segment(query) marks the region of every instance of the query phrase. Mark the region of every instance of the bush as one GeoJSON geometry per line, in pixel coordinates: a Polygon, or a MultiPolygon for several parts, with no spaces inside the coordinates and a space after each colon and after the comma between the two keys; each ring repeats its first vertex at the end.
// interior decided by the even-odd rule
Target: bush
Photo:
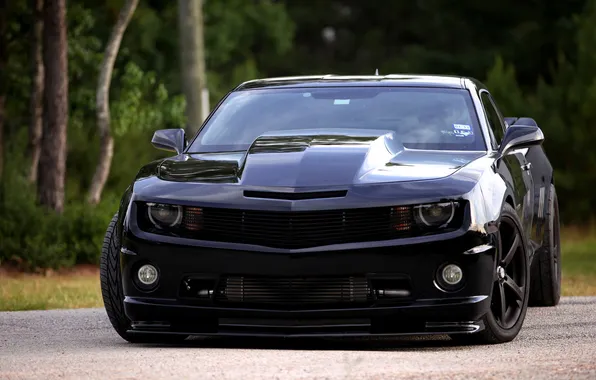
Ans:
{"type": "Polygon", "coordinates": [[[11,262],[26,270],[35,270],[39,268],[52,268],[67,267],[79,263],[98,264],[102,240],[108,224],[118,206],[118,199],[113,196],[103,200],[100,205],[93,207],[80,201],[68,203],[63,214],[59,216],[36,205],[36,196],[34,187],[26,183],[22,177],[8,175],[2,185],[2,199],[0,206],[0,263],[11,262]]]}

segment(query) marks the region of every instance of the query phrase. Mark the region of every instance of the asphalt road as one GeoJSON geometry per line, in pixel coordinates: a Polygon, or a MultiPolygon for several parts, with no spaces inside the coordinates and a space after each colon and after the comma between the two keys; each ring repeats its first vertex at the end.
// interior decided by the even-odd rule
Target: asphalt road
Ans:
{"type": "Polygon", "coordinates": [[[0,379],[161,379],[165,378],[230,379],[418,379],[441,378],[451,379],[468,378],[551,378],[596,379],[596,297],[564,298],[559,307],[530,309],[522,331],[514,342],[500,345],[468,347],[455,345],[446,337],[409,339],[283,340],[236,339],[226,338],[195,338],[175,347],[151,345],[134,345],[124,342],[113,332],[103,309],[94,309],[0,313],[0,379]]]}

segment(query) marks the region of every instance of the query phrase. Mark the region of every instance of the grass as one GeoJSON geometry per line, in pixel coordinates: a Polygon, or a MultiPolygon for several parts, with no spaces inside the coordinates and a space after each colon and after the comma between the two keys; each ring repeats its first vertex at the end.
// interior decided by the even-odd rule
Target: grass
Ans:
{"type": "Polygon", "coordinates": [[[47,276],[42,275],[24,274],[4,276],[0,275],[0,311],[35,310],[44,309],[102,307],[101,293],[99,285],[99,275],[90,273],[81,273],[79,274],[58,274],[47,276]]]}
{"type": "Polygon", "coordinates": [[[596,228],[585,229],[569,228],[565,228],[561,230],[562,236],[562,292],[564,296],[573,296],[596,295],[596,228]]]}
{"type": "MultiPolygon", "coordinates": [[[[13,273],[0,273],[0,311],[32,310],[45,309],[68,308],[102,307],[102,303],[97,268],[77,270],[66,273],[52,273],[44,275],[13,273]]],[[[596,295],[596,229],[582,230],[575,228],[565,228],[562,232],[562,262],[563,268],[562,283],[562,291],[564,296],[575,296],[596,295]]]]}

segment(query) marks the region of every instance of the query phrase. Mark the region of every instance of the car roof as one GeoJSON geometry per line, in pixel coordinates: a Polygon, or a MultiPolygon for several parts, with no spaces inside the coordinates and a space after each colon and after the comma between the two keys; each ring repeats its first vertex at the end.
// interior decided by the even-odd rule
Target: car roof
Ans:
{"type": "Polygon", "coordinates": [[[350,76],[327,74],[329,75],[321,75],[303,76],[268,78],[251,80],[243,83],[234,89],[237,91],[250,89],[267,88],[293,88],[316,87],[361,87],[384,86],[423,87],[454,88],[462,89],[466,88],[465,83],[467,80],[476,81],[473,79],[460,76],[434,75],[402,75],[398,74],[382,75],[356,76],[350,76]]]}

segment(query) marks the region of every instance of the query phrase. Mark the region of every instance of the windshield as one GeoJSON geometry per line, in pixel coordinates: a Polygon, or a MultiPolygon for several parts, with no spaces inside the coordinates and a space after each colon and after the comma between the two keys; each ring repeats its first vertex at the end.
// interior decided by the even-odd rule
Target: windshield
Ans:
{"type": "Polygon", "coordinates": [[[394,131],[396,137],[406,148],[438,150],[485,150],[486,148],[469,91],[460,89],[385,87],[316,87],[318,88],[266,89],[243,90],[231,93],[218,108],[189,148],[188,152],[215,152],[247,150],[256,138],[265,133],[288,130],[341,128],[394,131]]]}

